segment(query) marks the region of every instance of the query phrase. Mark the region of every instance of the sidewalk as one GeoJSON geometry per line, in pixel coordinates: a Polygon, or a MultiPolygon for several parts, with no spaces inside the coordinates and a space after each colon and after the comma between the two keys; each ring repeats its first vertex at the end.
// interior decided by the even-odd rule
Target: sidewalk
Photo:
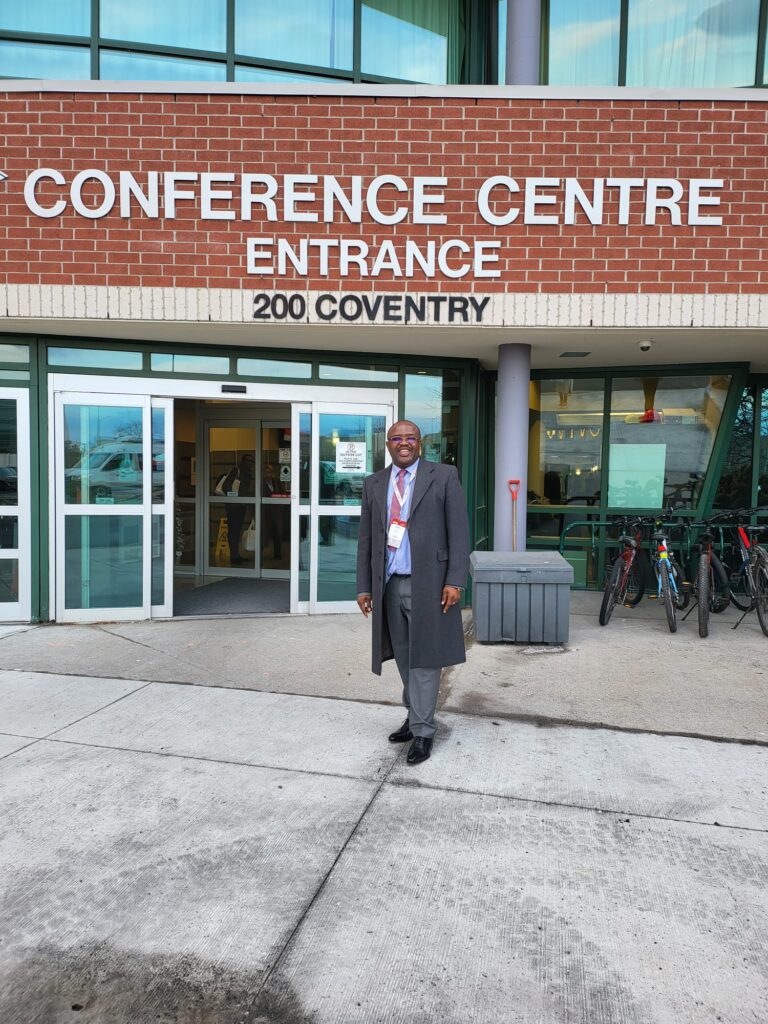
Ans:
{"type": "Polygon", "coordinates": [[[622,620],[596,634],[587,604],[574,619],[573,648],[562,654],[524,654],[521,649],[473,647],[466,667],[452,675],[432,759],[413,769],[385,736],[401,719],[395,678],[372,682],[358,664],[366,649],[365,623],[354,618],[229,620],[213,623],[36,628],[0,638],[0,897],[3,907],[0,1019],[5,1024],[396,1024],[465,1024],[763,1024],[768,997],[768,809],[765,676],[751,675],[768,641],[752,628],[729,636],[718,621],[711,646],[690,628],[671,638],[662,622],[622,620]],[[737,707],[722,725],[722,736],[759,742],[721,742],[678,735],[682,713],[688,726],[718,727],[717,710],[737,707]],[[590,726],[528,721],[544,708],[567,712],[590,726]],[[643,687],[656,677],[656,691],[670,695],[657,713],[643,687]],[[732,669],[714,684],[711,666],[725,650],[732,669]],[[597,727],[606,714],[621,719],[619,729],[597,727]],[[635,669],[644,651],[657,675],[635,669]],[[638,722],[655,714],[661,736],[638,722]],[[704,704],[717,691],[716,707],[688,708],[685,701],[704,704]],[[610,663],[623,650],[627,661],[619,674],[610,663]],[[477,714],[456,708],[474,695],[477,714]]]}

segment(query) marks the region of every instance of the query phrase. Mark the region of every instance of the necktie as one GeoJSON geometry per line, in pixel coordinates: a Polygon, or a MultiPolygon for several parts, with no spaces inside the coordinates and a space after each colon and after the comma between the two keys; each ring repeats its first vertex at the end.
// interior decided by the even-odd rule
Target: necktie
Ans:
{"type": "MultiPolygon", "coordinates": [[[[406,469],[400,469],[397,478],[397,488],[393,487],[392,496],[389,514],[389,523],[391,524],[393,520],[400,518],[401,512],[401,502],[398,496],[398,490],[404,498],[404,490],[407,473],[406,469]]],[[[396,550],[390,545],[388,545],[391,550],[396,550]]]]}

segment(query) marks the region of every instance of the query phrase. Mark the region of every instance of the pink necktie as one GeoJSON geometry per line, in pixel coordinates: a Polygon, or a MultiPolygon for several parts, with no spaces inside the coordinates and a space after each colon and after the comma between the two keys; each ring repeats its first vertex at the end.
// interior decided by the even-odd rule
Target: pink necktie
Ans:
{"type": "MultiPolygon", "coordinates": [[[[401,510],[401,502],[398,496],[398,490],[404,498],[404,485],[407,474],[406,469],[400,469],[397,478],[397,488],[393,487],[389,516],[389,525],[395,520],[400,518],[401,510]]],[[[396,550],[391,545],[387,545],[392,550],[396,550]]]]}

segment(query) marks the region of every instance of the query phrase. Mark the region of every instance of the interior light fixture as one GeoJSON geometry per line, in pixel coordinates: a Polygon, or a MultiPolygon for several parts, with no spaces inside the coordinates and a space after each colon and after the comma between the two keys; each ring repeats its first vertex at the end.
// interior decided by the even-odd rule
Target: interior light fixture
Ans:
{"type": "Polygon", "coordinates": [[[583,358],[591,354],[589,351],[565,351],[560,354],[560,358],[583,358]]]}

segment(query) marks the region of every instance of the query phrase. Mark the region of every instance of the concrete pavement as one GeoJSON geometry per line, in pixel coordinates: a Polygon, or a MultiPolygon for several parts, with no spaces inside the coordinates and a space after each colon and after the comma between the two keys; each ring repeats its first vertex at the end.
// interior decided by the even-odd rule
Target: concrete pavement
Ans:
{"type": "Polygon", "coordinates": [[[357,619],[227,621],[193,639],[182,623],[94,628],[53,627],[13,633],[0,639],[0,939],[0,1020],[5,1024],[412,1024],[710,1024],[763,1024],[768,1003],[768,747],[764,745],[766,681],[749,667],[761,665],[762,635],[740,630],[731,639],[718,621],[712,646],[691,634],[689,658],[702,651],[700,672],[678,669],[687,639],[657,629],[652,605],[645,621],[623,618],[593,635],[589,608],[574,617],[572,643],[563,654],[525,654],[521,648],[471,648],[467,666],[450,676],[432,759],[412,769],[385,735],[401,721],[395,678],[373,682],[359,669],[367,638],[357,619]],[[722,740],[685,736],[678,726],[718,728],[718,714],[731,700],[737,709],[724,717],[722,740]],[[159,675],[176,671],[194,678],[171,682],[126,674],[137,663],[159,675]],[[736,667],[716,680],[716,653],[728,650],[736,667]],[[617,649],[631,652],[622,674],[611,665],[617,649]],[[206,653],[216,646],[233,648],[230,661],[206,653]],[[261,637],[261,661],[254,659],[255,634],[261,637]],[[599,726],[605,716],[617,719],[618,728],[599,726]],[[81,646],[82,672],[71,673],[81,646]]]}

